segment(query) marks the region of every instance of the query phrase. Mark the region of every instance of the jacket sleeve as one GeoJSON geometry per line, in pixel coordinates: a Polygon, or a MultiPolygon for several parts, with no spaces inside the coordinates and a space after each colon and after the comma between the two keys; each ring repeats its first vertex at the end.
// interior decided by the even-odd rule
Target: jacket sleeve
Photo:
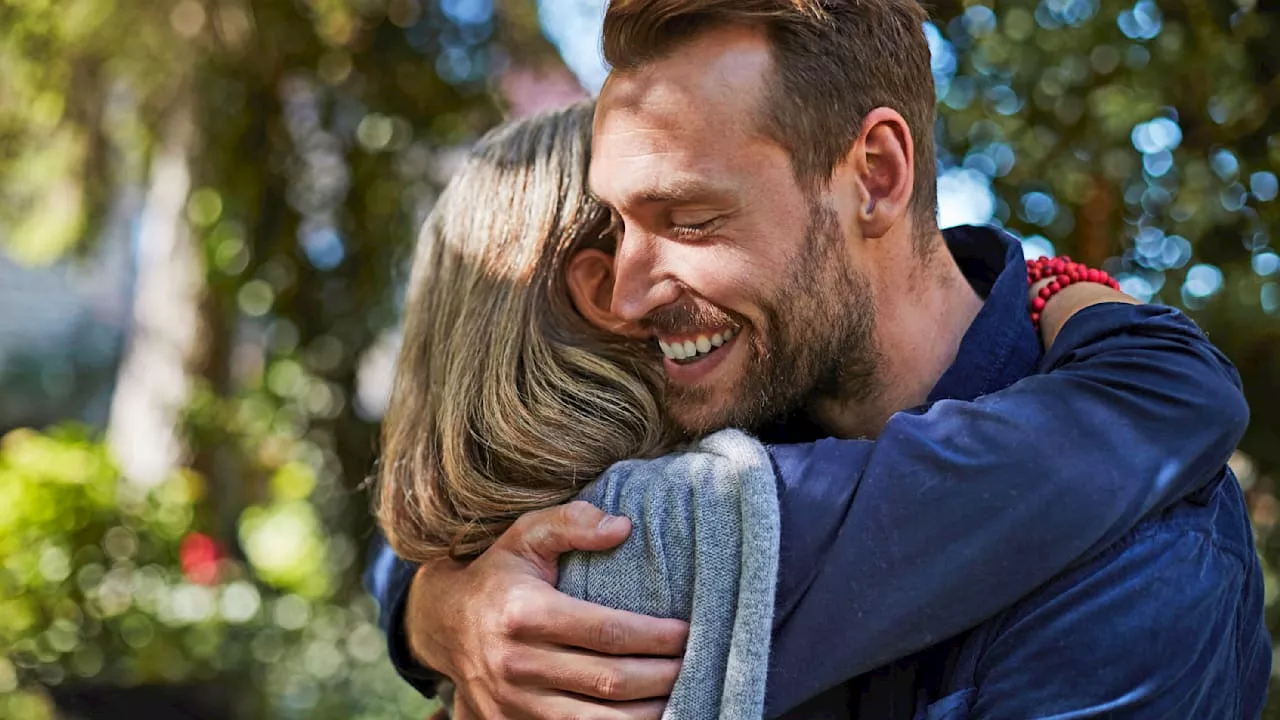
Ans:
{"type": "Polygon", "coordinates": [[[690,451],[653,460],[619,462],[579,496],[606,511],[633,519],[632,535],[621,546],[603,553],[571,553],[563,557],[558,587],[569,595],[613,608],[689,621],[689,634],[679,674],[663,717],[690,720],[762,717],[776,581],[779,536],[776,482],[765,447],[738,431],[725,430],[702,440],[690,451]]]}
{"type": "Polygon", "coordinates": [[[1219,474],[1245,429],[1249,415],[1234,368],[1190,320],[1169,307],[1107,304],[1085,309],[1067,323],[1037,374],[973,402],[943,401],[918,411],[895,414],[875,442],[835,440],[770,448],[781,481],[782,553],[766,713],[775,716],[832,686],[955,635],[998,613],[1063,571],[1105,549],[1153,511],[1168,508],[1219,474]]]}
{"type": "Polygon", "coordinates": [[[400,559],[386,542],[381,532],[377,531],[370,549],[370,559],[363,577],[364,587],[377,603],[379,611],[378,622],[388,641],[388,652],[392,665],[405,680],[426,697],[431,698],[436,696],[438,682],[443,678],[433,671],[419,664],[409,652],[404,629],[404,612],[411,582],[419,566],[400,559]]]}
{"type": "Polygon", "coordinates": [[[985,720],[1015,720],[1032,717],[1081,718],[1194,718],[1198,720],[1236,720],[1261,717],[1270,672],[1272,649],[1264,618],[1265,594],[1244,500],[1232,474],[1225,469],[1213,484],[1172,509],[1148,519],[1096,557],[1061,574],[968,637],[950,686],[973,688],[967,717],[985,720]]]}

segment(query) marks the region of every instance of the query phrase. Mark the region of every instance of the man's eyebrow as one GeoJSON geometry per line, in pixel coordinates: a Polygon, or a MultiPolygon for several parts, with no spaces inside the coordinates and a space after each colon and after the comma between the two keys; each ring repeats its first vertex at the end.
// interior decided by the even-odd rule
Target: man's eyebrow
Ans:
{"type": "MultiPolygon", "coordinates": [[[[675,178],[664,180],[653,186],[636,191],[628,198],[631,204],[673,204],[712,201],[721,201],[733,197],[732,191],[700,180],[675,178]]],[[[590,199],[608,209],[612,210],[613,206],[601,198],[593,191],[588,189],[587,194],[590,199]]]]}

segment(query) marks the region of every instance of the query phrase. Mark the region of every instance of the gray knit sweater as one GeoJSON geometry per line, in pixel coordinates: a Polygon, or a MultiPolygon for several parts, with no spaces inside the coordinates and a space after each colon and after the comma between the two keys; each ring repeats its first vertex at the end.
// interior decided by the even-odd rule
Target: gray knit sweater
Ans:
{"type": "Polygon", "coordinates": [[[780,540],[778,496],[771,462],[761,443],[738,431],[724,430],[704,439],[686,451],[653,460],[619,462],[578,496],[613,514],[625,515],[633,521],[632,535],[619,547],[606,553],[573,553],[563,558],[558,588],[570,595],[613,608],[689,621],[690,631],[681,670],[663,717],[674,720],[712,719],[758,720],[763,714],[780,540]]]}

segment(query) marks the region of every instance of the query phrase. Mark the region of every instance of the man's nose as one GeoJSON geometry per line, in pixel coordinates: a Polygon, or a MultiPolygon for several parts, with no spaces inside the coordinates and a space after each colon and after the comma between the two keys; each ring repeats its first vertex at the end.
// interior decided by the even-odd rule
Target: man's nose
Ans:
{"type": "Polygon", "coordinates": [[[655,309],[675,302],[680,297],[680,287],[666,266],[660,238],[652,234],[627,228],[619,242],[615,256],[615,279],[611,301],[611,311],[622,320],[633,322],[641,320],[655,309]]]}

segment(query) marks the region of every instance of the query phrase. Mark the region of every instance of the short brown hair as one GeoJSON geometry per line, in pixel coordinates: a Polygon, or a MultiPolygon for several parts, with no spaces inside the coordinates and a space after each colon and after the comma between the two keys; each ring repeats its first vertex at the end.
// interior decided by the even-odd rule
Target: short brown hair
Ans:
{"type": "Polygon", "coordinates": [[[936,170],[933,137],[936,101],[928,44],[922,26],[928,14],[916,0],[612,0],[605,15],[603,35],[604,56],[614,70],[626,72],[660,58],[696,35],[719,26],[741,25],[763,28],[773,48],[775,75],[768,81],[764,131],[788,150],[798,182],[811,189],[825,183],[857,137],[863,118],[877,106],[896,109],[909,125],[913,141],[915,179],[912,204],[917,239],[929,237],[936,227],[936,170]]]}

